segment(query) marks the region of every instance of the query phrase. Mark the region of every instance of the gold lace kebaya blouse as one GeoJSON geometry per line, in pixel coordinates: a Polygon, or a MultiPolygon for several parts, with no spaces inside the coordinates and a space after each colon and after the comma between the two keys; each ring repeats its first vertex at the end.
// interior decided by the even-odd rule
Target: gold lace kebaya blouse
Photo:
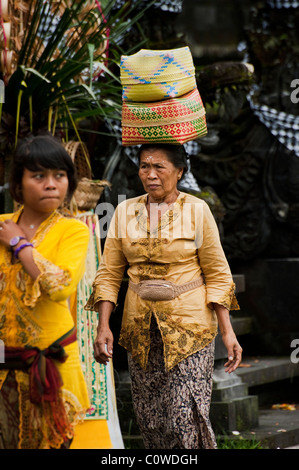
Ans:
{"type": "MultiPolygon", "coordinates": [[[[78,220],[63,217],[56,211],[42,223],[31,241],[34,246],[32,251],[34,259],[41,273],[35,281],[25,272],[21,262],[11,263],[12,252],[0,242],[0,338],[7,347],[37,347],[42,350],[66,333],[75,325],[69,308],[68,299],[75,290],[80,279],[84,273],[89,234],[87,226],[78,220]]],[[[46,404],[42,407],[30,403],[29,394],[29,374],[21,370],[14,370],[19,389],[20,430],[20,448],[59,448],[63,439],[53,420],[53,410],[46,404]]],[[[90,406],[87,389],[81,367],[77,341],[65,346],[65,351],[68,357],[65,363],[56,363],[63,381],[61,392],[69,423],[73,424],[82,419],[90,406]]],[[[21,208],[17,213],[1,215],[0,220],[10,218],[16,222],[21,214],[21,208]]],[[[9,371],[3,368],[0,372],[0,390],[9,371]]]]}
{"type": "Polygon", "coordinates": [[[135,283],[149,279],[160,279],[180,284],[192,281],[204,275],[205,284],[193,290],[188,291],[169,301],[150,301],[141,299],[132,289],[128,288],[125,302],[119,343],[131,353],[134,360],[138,361],[142,367],[146,368],[150,344],[150,326],[152,314],[155,317],[163,339],[165,364],[167,369],[171,369],[183,359],[203,348],[213,340],[217,333],[218,327],[216,314],[212,307],[212,303],[218,303],[229,309],[239,309],[234,293],[235,289],[230,269],[221,245],[217,225],[207,204],[194,196],[181,192],[175,202],[156,224],[151,215],[151,228],[149,224],[146,205],[147,195],[127,200],[119,204],[113,216],[107,236],[103,256],[93,286],[93,291],[85,308],[94,309],[96,302],[103,300],[110,301],[116,304],[120,285],[127,265],[129,278],[135,283]]]}

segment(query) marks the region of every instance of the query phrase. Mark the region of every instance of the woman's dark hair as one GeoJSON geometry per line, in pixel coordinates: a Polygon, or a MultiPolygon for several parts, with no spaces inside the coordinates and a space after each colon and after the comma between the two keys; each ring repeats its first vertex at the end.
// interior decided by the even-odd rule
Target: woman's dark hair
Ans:
{"type": "Polygon", "coordinates": [[[25,168],[30,171],[38,171],[42,169],[57,169],[66,171],[69,183],[68,188],[67,199],[70,200],[77,186],[76,170],[71,158],[61,143],[57,139],[50,135],[39,135],[28,137],[20,142],[15,152],[10,173],[10,193],[13,199],[17,202],[22,203],[22,196],[21,189],[23,174],[25,168]]]}
{"type": "Polygon", "coordinates": [[[137,157],[140,162],[141,153],[145,150],[164,150],[167,155],[169,159],[174,166],[179,169],[183,168],[183,176],[188,168],[187,159],[188,155],[183,145],[155,143],[152,144],[150,143],[148,144],[142,144],[138,150],[137,157]]]}

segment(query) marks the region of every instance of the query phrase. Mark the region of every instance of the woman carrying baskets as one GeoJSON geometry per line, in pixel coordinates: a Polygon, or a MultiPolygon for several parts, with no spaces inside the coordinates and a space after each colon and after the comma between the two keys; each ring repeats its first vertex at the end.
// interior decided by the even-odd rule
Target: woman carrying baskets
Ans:
{"type": "Polygon", "coordinates": [[[116,305],[118,292],[126,266],[128,266],[129,286],[125,302],[120,339],[120,344],[127,349],[132,383],[132,395],[138,423],[146,448],[167,449],[216,448],[215,438],[209,419],[209,415],[214,357],[214,340],[219,326],[229,359],[225,365],[227,373],[234,371],[240,363],[242,351],[232,328],[229,316],[229,309],[239,309],[234,293],[234,285],[229,267],[220,243],[217,226],[207,204],[202,200],[178,190],[177,183],[186,169],[184,146],[163,144],[142,145],[139,152],[139,175],[146,193],[141,196],[127,200],[118,205],[110,225],[102,259],[94,282],[93,291],[86,308],[99,311],[98,333],[94,346],[95,359],[105,365],[113,355],[113,336],[109,326],[110,316],[116,305]]]}

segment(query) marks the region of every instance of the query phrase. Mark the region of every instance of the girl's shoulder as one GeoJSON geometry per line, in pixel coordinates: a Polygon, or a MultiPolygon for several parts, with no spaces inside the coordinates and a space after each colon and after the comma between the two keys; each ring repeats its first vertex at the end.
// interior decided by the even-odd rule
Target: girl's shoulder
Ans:
{"type": "Polygon", "coordinates": [[[0,221],[3,221],[7,219],[11,219],[12,218],[14,214],[12,213],[8,213],[10,214],[0,214],[0,221]]]}
{"type": "Polygon", "coordinates": [[[75,232],[77,230],[88,231],[88,228],[86,223],[84,223],[81,219],[69,217],[61,216],[57,222],[57,227],[61,230],[72,230],[72,228],[75,232]]]}

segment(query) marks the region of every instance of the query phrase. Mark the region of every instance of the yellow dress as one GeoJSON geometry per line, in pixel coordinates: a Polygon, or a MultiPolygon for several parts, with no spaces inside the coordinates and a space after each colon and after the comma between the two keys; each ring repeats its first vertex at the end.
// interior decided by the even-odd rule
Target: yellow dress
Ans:
{"type": "MultiPolygon", "coordinates": [[[[34,259],[41,273],[34,282],[26,272],[21,263],[11,264],[11,251],[0,243],[0,338],[7,347],[36,347],[43,350],[74,327],[74,321],[69,308],[69,300],[84,272],[86,252],[88,247],[89,231],[85,224],[72,218],[65,218],[56,211],[42,223],[31,241],[34,246],[32,251],[34,259]]],[[[50,407],[31,404],[29,398],[29,377],[27,371],[15,370],[15,376],[18,384],[20,421],[19,440],[19,448],[59,448],[63,441],[62,433],[55,427],[50,407]]],[[[67,415],[68,422],[74,425],[82,419],[90,405],[87,389],[81,367],[77,341],[64,347],[68,358],[63,364],[56,361],[63,383],[60,393],[67,415]]],[[[11,219],[17,221],[21,213],[21,208],[17,213],[1,215],[0,220],[11,219]]],[[[3,368],[0,372],[0,390],[9,371],[3,368]]],[[[68,438],[72,438],[73,432],[68,431],[68,438]]]]}
{"type": "Polygon", "coordinates": [[[147,195],[127,200],[119,204],[111,221],[103,255],[93,286],[93,290],[85,309],[93,309],[95,304],[102,299],[117,303],[118,293],[126,265],[129,278],[134,283],[149,279],[161,279],[178,284],[182,284],[193,281],[203,275],[205,283],[199,287],[184,293],[169,301],[150,301],[141,299],[132,289],[128,288],[125,302],[119,343],[131,353],[133,359],[146,369],[150,343],[150,332],[151,316],[155,316],[163,340],[165,365],[168,370],[172,368],[185,358],[203,348],[214,339],[218,331],[217,316],[212,307],[212,303],[218,303],[229,309],[239,309],[234,293],[235,289],[230,269],[220,242],[218,229],[211,211],[205,202],[191,195],[181,192],[173,206],[157,222],[149,226],[148,215],[146,207],[147,195]]]}

